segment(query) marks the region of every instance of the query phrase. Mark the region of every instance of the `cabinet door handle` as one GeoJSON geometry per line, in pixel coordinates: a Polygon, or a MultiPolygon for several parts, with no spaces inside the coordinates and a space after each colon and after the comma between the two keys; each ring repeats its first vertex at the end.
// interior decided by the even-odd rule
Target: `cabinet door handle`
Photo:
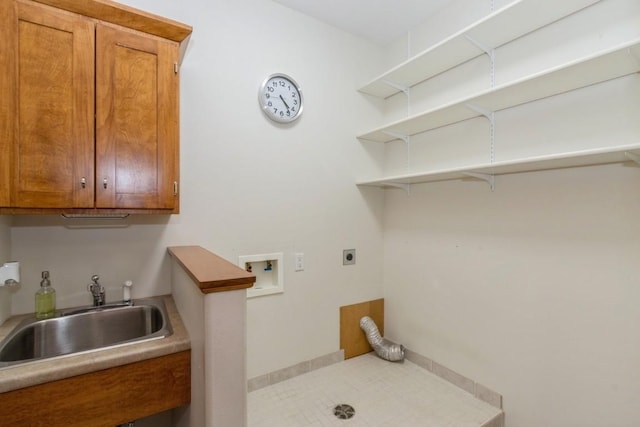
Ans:
{"type": "Polygon", "coordinates": [[[84,177],[82,177],[80,181],[81,186],[82,188],[86,188],[86,178],[84,177]]]}
{"type": "Polygon", "coordinates": [[[178,182],[176,181],[174,181],[174,195],[175,197],[178,193],[178,182]]]}
{"type": "Polygon", "coordinates": [[[103,188],[106,189],[107,189],[108,185],[108,180],[105,176],[105,178],[103,178],[103,188]]]}

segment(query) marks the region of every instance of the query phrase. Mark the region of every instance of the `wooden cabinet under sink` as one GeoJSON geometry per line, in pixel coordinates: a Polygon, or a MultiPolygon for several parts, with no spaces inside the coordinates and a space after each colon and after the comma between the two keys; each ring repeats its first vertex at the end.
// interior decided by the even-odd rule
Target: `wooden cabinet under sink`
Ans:
{"type": "Polygon", "coordinates": [[[191,351],[188,350],[159,357],[34,386],[24,388],[0,394],[0,426],[44,426],[111,427],[189,404],[191,399],[190,392],[191,382],[190,373],[191,351]]]}
{"type": "Polygon", "coordinates": [[[0,4],[0,93],[4,94],[0,112],[0,213],[177,213],[179,209],[179,67],[181,48],[191,31],[190,27],[111,2],[93,1],[72,2],[63,0],[14,0],[0,4]]]}

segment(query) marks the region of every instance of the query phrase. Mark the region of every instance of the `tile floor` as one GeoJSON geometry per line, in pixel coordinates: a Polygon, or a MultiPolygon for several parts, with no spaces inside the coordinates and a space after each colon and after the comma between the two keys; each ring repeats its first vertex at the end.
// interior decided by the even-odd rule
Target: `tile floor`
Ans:
{"type": "Polygon", "coordinates": [[[478,399],[409,361],[393,363],[380,359],[373,352],[319,369],[249,393],[248,400],[248,427],[356,426],[379,427],[385,426],[402,427],[480,427],[499,414],[500,410],[478,399]],[[352,405],[356,412],[352,418],[345,420],[338,419],[333,413],[333,408],[340,404],[352,405]]]}

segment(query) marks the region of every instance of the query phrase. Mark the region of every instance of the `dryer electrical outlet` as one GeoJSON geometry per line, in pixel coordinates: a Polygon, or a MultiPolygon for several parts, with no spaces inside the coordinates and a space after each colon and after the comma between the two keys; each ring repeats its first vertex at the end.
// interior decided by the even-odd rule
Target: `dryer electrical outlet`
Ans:
{"type": "Polygon", "coordinates": [[[343,250],[343,265],[352,265],[356,264],[356,249],[347,249],[343,250]]]}

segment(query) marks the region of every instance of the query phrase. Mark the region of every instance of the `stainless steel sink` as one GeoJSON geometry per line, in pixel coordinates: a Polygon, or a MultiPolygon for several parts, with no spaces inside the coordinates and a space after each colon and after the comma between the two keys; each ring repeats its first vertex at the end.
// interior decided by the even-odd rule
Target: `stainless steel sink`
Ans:
{"type": "Polygon", "coordinates": [[[59,311],[58,317],[42,320],[32,318],[23,320],[0,344],[0,368],[26,362],[76,353],[108,348],[121,345],[163,338],[173,333],[162,298],[135,299],[132,305],[115,304],[96,307],[85,307],[59,311]]]}

